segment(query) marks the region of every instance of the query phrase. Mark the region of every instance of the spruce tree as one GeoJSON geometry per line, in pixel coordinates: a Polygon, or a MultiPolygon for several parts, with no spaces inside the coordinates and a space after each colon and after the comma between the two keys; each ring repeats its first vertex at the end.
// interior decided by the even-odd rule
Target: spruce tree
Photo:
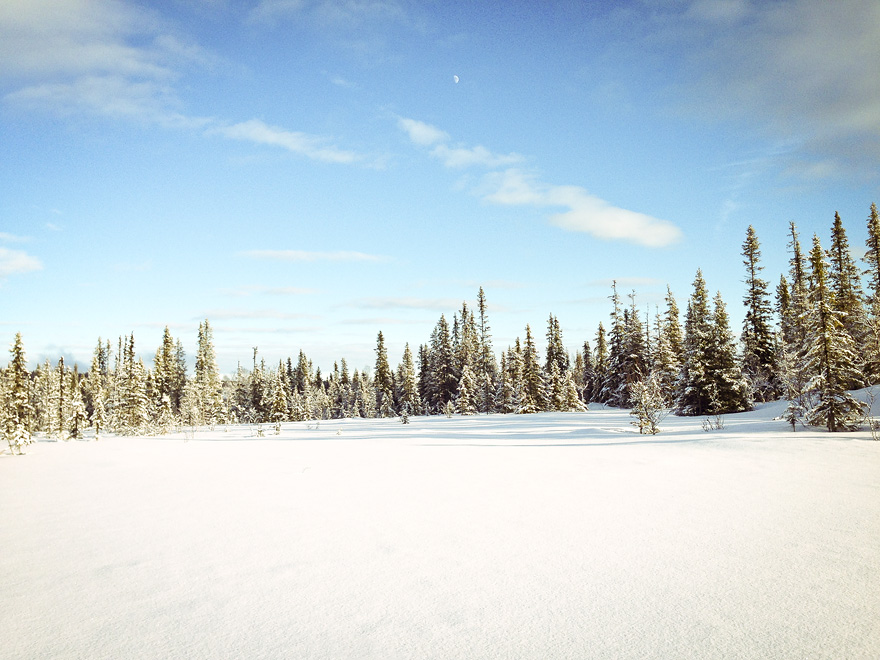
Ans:
{"type": "Polygon", "coordinates": [[[401,410],[406,410],[408,415],[412,415],[419,414],[421,407],[421,400],[419,395],[418,386],[412,354],[408,343],[406,343],[400,368],[400,402],[401,410]]]}
{"type": "Polygon", "coordinates": [[[752,408],[749,392],[749,385],[742,373],[741,368],[736,358],[736,349],[734,336],[729,327],[729,317],[719,291],[714,298],[714,309],[708,354],[707,371],[712,384],[712,394],[714,398],[710,412],[714,415],[747,411],[752,408]]]}
{"type": "Polygon", "coordinates": [[[808,347],[805,357],[807,373],[812,377],[806,391],[818,395],[818,402],[808,413],[807,420],[810,425],[827,427],[830,432],[856,429],[864,411],[864,405],[847,392],[847,384],[859,379],[856,350],[851,337],[845,329],[842,318],[846,314],[833,306],[833,293],[828,284],[827,266],[819,238],[814,235],[814,245],[810,255],[813,285],[808,323],[808,347]]]}
{"type": "Polygon", "coordinates": [[[222,421],[223,402],[222,397],[222,390],[213,342],[213,335],[212,330],[207,319],[199,325],[198,342],[194,379],[200,413],[203,422],[212,426],[222,421]]]}
{"type": "Polygon", "coordinates": [[[772,312],[768,298],[768,283],[759,276],[764,267],[760,265],[760,247],[754,228],[750,225],[742,248],[743,262],[746,268],[746,291],[743,301],[746,311],[743,327],[742,339],[743,349],[743,370],[750,381],[755,397],[760,401],[772,401],[778,396],[778,384],[774,367],[775,355],[773,338],[770,325],[772,312]]]}
{"type": "Polygon", "coordinates": [[[702,271],[698,270],[693,284],[694,290],[689,300],[686,314],[683,345],[682,367],[675,404],[676,413],[680,415],[696,416],[712,413],[714,406],[713,400],[715,393],[712,377],[708,370],[712,352],[712,320],[709,309],[708,293],[702,271]]]}
{"type": "Polygon", "coordinates": [[[525,344],[523,348],[522,358],[523,380],[523,391],[520,406],[517,412],[522,413],[534,413],[543,411],[547,409],[547,400],[545,380],[539,361],[537,350],[528,324],[526,330],[525,344]]]}
{"type": "Polygon", "coordinates": [[[456,402],[456,411],[462,415],[472,415],[478,413],[477,403],[479,395],[479,389],[477,385],[476,379],[470,365],[465,363],[460,380],[456,402]]]}
{"type": "Polygon", "coordinates": [[[375,373],[374,380],[376,409],[380,417],[389,417],[394,416],[393,409],[393,384],[390,366],[388,362],[387,351],[384,344],[384,338],[381,330],[377,337],[375,373]]]}
{"type": "Polygon", "coordinates": [[[865,339],[865,359],[864,374],[869,383],[877,383],[880,379],[880,220],[875,202],[872,202],[869,216],[867,221],[868,235],[866,242],[867,249],[863,259],[869,266],[863,273],[868,276],[868,294],[867,298],[868,306],[867,322],[868,328],[867,335],[865,339]]]}
{"type": "Polygon", "coordinates": [[[604,396],[608,374],[608,348],[605,331],[603,324],[600,322],[597,329],[596,338],[596,346],[593,363],[594,365],[594,376],[593,383],[591,387],[592,394],[590,400],[601,403],[606,403],[604,396]]]}
{"type": "MultiPolygon", "coordinates": [[[[861,287],[859,271],[851,255],[845,229],[838,213],[836,212],[832,228],[831,246],[827,253],[829,265],[828,274],[828,286],[832,293],[831,304],[835,310],[841,312],[840,318],[846,331],[857,345],[864,346],[868,335],[868,325],[862,300],[863,294],[861,287]]],[[[848,389],[854,389],[864,385],[864,379],[860,372],[858,378],[846,384],[848,389]]],[[[861,372],[862,359],[859,363],[861,372]]]]}
{"type": "Polygon", "coordinates": [[[479,319],[478,323],[479,337],[479,368],[477,376],[478,383],[482,392],[480,410],[488,414],[494,411],[494,399],[495,383],[497,375],[497,366],[492,348],[490,327],[488,321],[487,305],[485,295],[481,286],[478,293],[478,307],[479,319]]]}
{"type": "Polygon", "coordinates": [[[12,454],[22,454],[23,448],[33,442],[30,425],[32,412],[32,405],[30,399],[30,378],[27,368],[27,362],[21,334],[17,332],[10,351],[12,359],[4,375],[4,396],[1,401],[3,412],[3,431],[12,454]]]}

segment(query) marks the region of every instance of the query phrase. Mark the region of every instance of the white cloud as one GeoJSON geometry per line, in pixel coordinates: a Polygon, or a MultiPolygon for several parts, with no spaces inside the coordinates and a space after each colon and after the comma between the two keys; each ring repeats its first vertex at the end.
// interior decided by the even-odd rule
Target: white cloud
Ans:
{"type": "Polygon", "coordinates": [[[292,287],[276,287],[254,286],[243,286],[232,289],[225,289],[220,292],[226,295],[233,297],[247,297],[257,295],[288,296],[311,295],[319,292],[315,289],[292,287]]]}
{"type": "Polygon", "coordinates": [[[670,222],[647,215],[617,207],[589,193],[579,186],[544,184],[518,169],[509,169],[503,172],[488,175],[484,180],[483,197],[486,201],[504,205],[525,205],[541,207],[561,207],[567,210],[551,215],[549,219],[550,223],[563,229],[585,233],[606,240],[623,240],[651,247],[664,247],[681,239],[681,230],[670,222]]]}
{"type": "Polygon", "coordinates": [[[8,0],[0,4],[0,77],[14,80],[18,85],[3,97],[6,102],[32,109],[45,109],[62,115],[82,112],[117,118],[135,119],[173,126],[202,126],[208,119],[186,117],[175,110],[178,105],[174,85],[183,65],[211,66],[216,59],[198,46],[161,32],[162,22],[150,11],[116,0],[8,0]]]}
{"type": "Polygon", "coordinates": [[[347,306],[364,309],[411,309],[420,310],[443,311],[454,310],[458,308],[461,302],[451,299],[436,299],[405,297],[401,298],[387,297],[382,298],[370,298],[354,301],[347,306]]]}
{"type": "Polygon", "coordinates": [[[11,234],[10,233],[0,232],[0,242],[17,243],[26,242],[30,240],[29,237],[24,237],[11,234]]]}
{"type": "Polygon", "coordinates": [[[481,145],[469,148],[461,147],[449,147],[441,143],[435,147],[431,153],[442,161],[447,168],[461,168],[473,166],[482,166],[488,168],[494,168],[512,165],[522,161],[523,157],[514,153],[504,155],[494,154],[481,145]]]}
{"type": "Polygon", "coordinates": [[[387,257],[375,255],[354,251],[334,251],[330,252],[289,250],[250,250],[239,253],[243,256],[256,259],[267,260],[275,260],[297,262],[316,262],[320,261],[343,262],[379,262],[388,261],[387,257]]]}
{"type": "Polygon", "coordinates": [[[347,164],[361,160],[360,156],[356,153],[339,149],[333,146],[328,146],[325,139],[299,132],[291,131],[268,125],[257,119],[247,121],[211,130],[228,138],[280,147],[315,160],[326,162],[347,164]]]}
{"type": "Polygon", "coordinates": [[[154,32],[158,26],[149,13],[129,4],[113,0],[5,0],[0,6],[0,70],[6,76],[37,76],[65,74],[103,73],[154,78],[171,76],[172,70],[160,61],[159,53],[149,49],[128,45],[125,40],[154,32]]]}
{"type": "Polygon", "coordinates": [[[405,132],[414,144],[425,147],[434,146],[430,153],[443,162],[446,167],[453,168],[463,168],[473,166],[492,168],[507,166],[521,162],[524,158],[516,153],[506,154],[495,154],[480,144],[474,147],[458,146],[450,146],[446,144],[450,139],[449,134],[434,126],[414,119],[399,117],[398,122],[398,127],[405,132]]]}
{"type": "Polygon", "coordinates": [[[20,274],[41,270],[43,266],[40,260],[22,251],[0,247],[0,278],[4,278],[11,275],[20,274]]]}
{"type": "Polygon", "coordinates": [[[429,124],[413,119],[400,117],[398,121],[399,128],[407,133],[411,141],[416,144],[422,146],[430,146],[439,142],[445,142],[451,137],[445,132],[429,124]]]}
{"type": "Polygon", "coordinates": [[[847,164],[849,170],[880,167],[880,42],[880,4],[874,0],[789,0],[782,2],[762,2],[742,0],[692,0],[681,14],[677,5],[658,13],[650,24],[656,34],[641,34],[627,46],[638,49],[649,43],[650,51],[644,55],[654,60],[664,56],[670,64],[666,69],[680,80],[675,95],[690,110],[713,119],[746,119],[784,139],[795,140],[801,148],[786,158],[799,158],[811,175],[825,176],[843,171],[847,164]],[[823,165],[818,169],[809,165],[815,160],[823,165]]]}
{"type": "Polygon", "coordinates": [[[316,317],[312,315],[297,313],[286,313],[273,310],[228,310],[221,309],[217,310],[210,310],[201,315],[198,320],[206,319],[215,320],[257,320],[261,319],[294,320],[311,319],[316,317]]]}

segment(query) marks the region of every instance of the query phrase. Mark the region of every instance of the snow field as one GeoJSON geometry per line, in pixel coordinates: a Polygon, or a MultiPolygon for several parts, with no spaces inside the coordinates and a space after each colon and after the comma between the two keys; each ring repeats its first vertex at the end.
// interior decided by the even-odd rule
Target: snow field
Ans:
{"type": "Polygon", "coordinates": [[[724,430],[704,433],[698,419],[667,418],[658,437],[637,435],[625,411],[515,416],[411,418],[409,426],[394,420],[354,420],[285,424],[281,435],[256,438],[248,426],[160,438],[106,438],[98,442],[36,443],[25,458],[0,455],[0,658],[793,658],[877,658],[880,654],[880,448],[867,434],[789,433],[775,404],[751,413],[726,416],[724,430]]]}

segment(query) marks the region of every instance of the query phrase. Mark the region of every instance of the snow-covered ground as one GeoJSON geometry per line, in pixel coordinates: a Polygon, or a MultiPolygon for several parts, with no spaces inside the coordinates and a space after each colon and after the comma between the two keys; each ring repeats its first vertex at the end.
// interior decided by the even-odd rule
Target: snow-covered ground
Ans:
{"type": "Polygon", "coordinates": [[[515,416],[413,418],[408,426],[396,420],[352,420],[285,424],[281,436],[256,437],[251,426],[156,438],[105,438],[98,442],[38,442],[24,457],[0,456],[0,658],[383,658],[477,659],[482,658],[880,658],[880,445],[867,433],[789,432],[777,403],[751,413],[726,416],[723,430],[703,432],[700,419],[666,418],[657,437],[638,436],[625,411],[515,416]]]}

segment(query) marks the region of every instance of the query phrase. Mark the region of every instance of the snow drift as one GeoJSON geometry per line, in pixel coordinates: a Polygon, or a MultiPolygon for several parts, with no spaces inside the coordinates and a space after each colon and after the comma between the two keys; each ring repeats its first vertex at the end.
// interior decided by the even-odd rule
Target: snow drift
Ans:
{"type": "Polygon", "coordinates": [[[639,436],[625,411],[509,416],[412,418],[407,426],[396,420],[349,420],[284,424],[281,435],[256,436],[251,426],[156,438],[110,437],[97,442],[36,443],[25,457],[0,455],[0,658],[615,658],[880,658],[880,445],[867,433],[789,432],[775,403],[750,413],[726,416],[723,430],[703,432],[700,419],[666,418],[660,436],[639,436]]]}

